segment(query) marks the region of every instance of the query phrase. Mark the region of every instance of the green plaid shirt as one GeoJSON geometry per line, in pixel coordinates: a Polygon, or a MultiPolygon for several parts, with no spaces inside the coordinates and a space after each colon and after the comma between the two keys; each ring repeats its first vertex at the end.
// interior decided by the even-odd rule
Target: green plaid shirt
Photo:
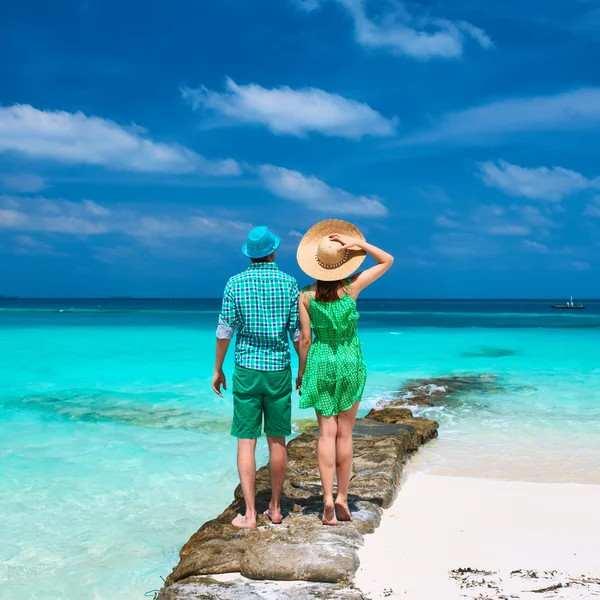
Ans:
{"type": "Polygon", "coordinates": [[[275,263],[253,263],[243,272],[230,278],[225,288],[217,335],[220,339],[233,337],[234,330],[237,329],[235,356],[235,363],[245,368],[263,371],[273,371],[284,370],[290,366],[289,335],[295,342],[299,337],[299,327],[298,304],[299,288],[295,279],[279,270],[275,263]]]}

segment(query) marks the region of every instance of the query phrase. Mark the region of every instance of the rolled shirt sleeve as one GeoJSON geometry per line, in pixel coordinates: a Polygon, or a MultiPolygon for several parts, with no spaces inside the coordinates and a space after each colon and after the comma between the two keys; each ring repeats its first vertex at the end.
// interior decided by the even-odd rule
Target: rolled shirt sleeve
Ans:
{"type": "Polygon", "coordinates": [[[216,337],[219,339],[233,339],[235,329],[226,325],[220,320],[219,321],[216,332],[216,337]]]}
{"type": "Polygon", "coordinates": [[[218,339],[230,339],[233,337],[236,326],[236,317],[235,302],[232,288],[229,282],[225,289],[223,297],[221,313],[220,312],[216,334],[218,339]]]}
{"type": "Polygon", "coordinates": [[[290,322],[289,331],[290,336],[293,342],[299,341],[300,335],[300,324],[298,304],[300,291],[297,282],[294,282],[291,292],[292,296],[291,301],[290,322]]]}

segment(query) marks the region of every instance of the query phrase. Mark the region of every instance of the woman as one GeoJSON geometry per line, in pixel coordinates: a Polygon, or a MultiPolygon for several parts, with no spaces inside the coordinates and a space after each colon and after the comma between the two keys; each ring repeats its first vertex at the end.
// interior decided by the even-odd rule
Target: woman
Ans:
{"type": "Polygon", "coordinates": [[[350,223],[338,220],[328,220],[319,223],[310,229],[299,244],[297,259],[302,270],[317,281],[303,290],[300,296],[299,309],[301,326],[298,376],[296,386],[300,391],[300,408],[315,408],[319,424],[318,461],[322,481],[324,498],[323,525],[336,525],[338,521],[352,521],[352,516],[348,504],[348,489],[352,466],[352,433],[356,416],[366,381],[366,368],[357,334],[357,319],[356,300],[360,292],[384,274],[393,264],[393,257],[379,248],[367,243],[358,229],[350,223]],[[378,263],[374,266],[352,276],[368,254],[378,263]],[[338,481],[337,494],[334,502],[334,474],[338,481]]]}

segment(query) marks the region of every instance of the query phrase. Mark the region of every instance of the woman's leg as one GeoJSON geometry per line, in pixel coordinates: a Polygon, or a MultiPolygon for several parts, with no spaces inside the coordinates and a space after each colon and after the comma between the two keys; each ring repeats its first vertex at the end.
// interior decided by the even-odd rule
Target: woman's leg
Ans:
{"type": "Polygon", "coordinates": [[[337,416],[322,416],[317,413],[320,431],[318,443],[318,462],[323,488],[323,498],[324,504],[323,519],[323,523],[327,525],[336,525],[337,521],[335,511],[333,492],[336,458],[336,442],[338,429],[337,416]]]}
{"type": "Polygon", "coordinates": [[[357,413],[359,406],[359,402],[355,402],[351,409],[340,412],[338,416],[336,446],[336,464],[338,488],[335,504],[338,514],[339,520],[344,521],[351,521],[352,517],[348,505],[348,490],[352,467],[353,450],[352,437],[353,429],[357,413]]]}

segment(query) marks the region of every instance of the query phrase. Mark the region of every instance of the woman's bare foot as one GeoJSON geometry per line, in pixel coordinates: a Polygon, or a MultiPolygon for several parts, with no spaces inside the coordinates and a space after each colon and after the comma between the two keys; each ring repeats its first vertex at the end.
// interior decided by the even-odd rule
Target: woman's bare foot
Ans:
{"type": "Polygon", "coordinates": [[[324,504],[324,508],[322,521],[323,525],[334,526],[338,524],[336,515],[335,506],[333,502],[329,502],[324,504]]]}
{"type": "Polygon", "coordinates": [[[263,514],[267,516],[271,522],[271,523],[276,525],[281,524],[283,520],[282,515],[280,509],[277,509],[269,507],[263,514]]]}
{"type": "Polygon", "coordinates": [[[239,528],[256,528],[256,515],[244,515],[238,514],[232,521],[231,523],[234,527],[239,528]]]}
{"type": "Polygon", "coordinates": [[[335,508],[337,513],[337,517],[339,521],[352,521],[353,519],[351,512],[348,506],[347,502],[336,500],[335,504],[335,508]]]}

